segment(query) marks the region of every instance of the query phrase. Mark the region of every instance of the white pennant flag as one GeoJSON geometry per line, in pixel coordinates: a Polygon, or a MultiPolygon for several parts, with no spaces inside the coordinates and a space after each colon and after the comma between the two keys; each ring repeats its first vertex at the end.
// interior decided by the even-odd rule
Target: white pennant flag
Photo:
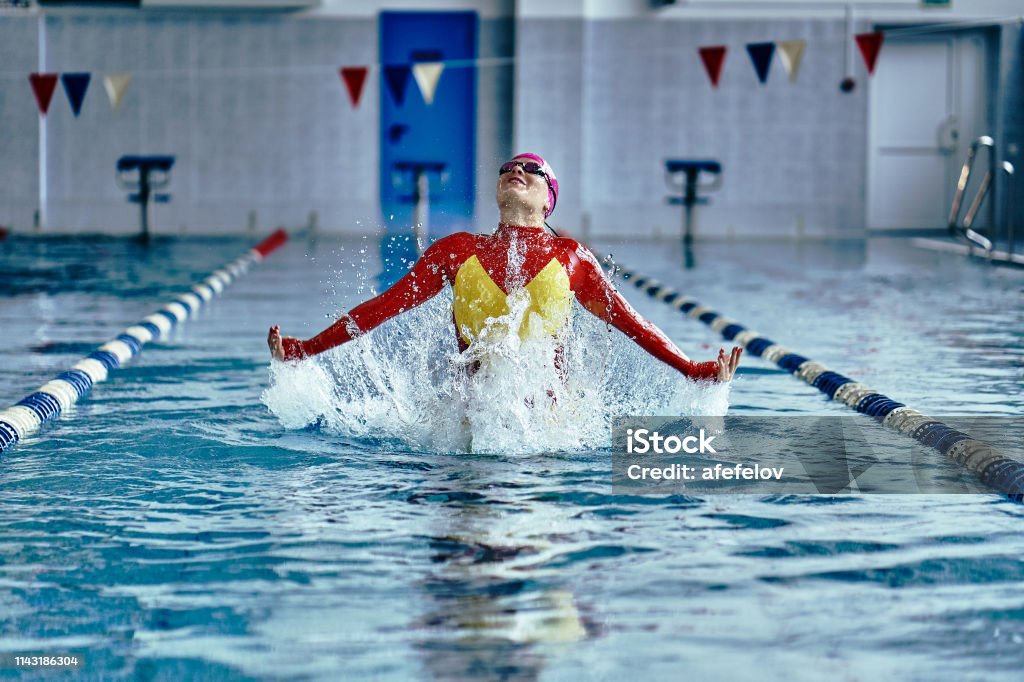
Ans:
{"type": "Polygon", "coordinates": [[[413,64],[412,68],[413,74],[424,100],[428,105],[432,104],[441,74],[444,69],[444,64],[440,62],[421,62],[413,64]]]}
{"type": "Polygon", "coordinates": [[[780,41],[776,43],[784,67],[791,81],[795,81],[798,73],[803,54],[806,44],[806,40],[791,40],[787,41],[780,41]]]}
{"type": "Polygon", "coordinates": [[[118,111],[122,103],[125,92],[132,78],[132,74],[128,73],[118,73],[104,75],[103,83],[112,107],[115,112],[118,111]]]}

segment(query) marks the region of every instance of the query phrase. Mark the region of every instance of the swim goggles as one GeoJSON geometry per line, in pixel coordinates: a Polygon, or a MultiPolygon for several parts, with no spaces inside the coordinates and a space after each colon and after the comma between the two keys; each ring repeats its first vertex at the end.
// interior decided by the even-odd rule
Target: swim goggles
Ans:
{"type": "Polygon", "coordinates": [[[499,168],[499,176],[513,171],[517,166],[522,168],[525,173],[543,177],[548,187],[550,193],[554,195],[554,190],[552,186],[551,181],[547,174],[543,169],[543,166],[533,161],[508,161],[499,168]]]}
{"type": "Polygon", "coordinates": [[[547,180],[547,175],[544,171],[542,165],[532,161],[508,161],[499,168],[499,176],[513,171],[517,166],[522,168],[524,172],[534,175],[542,176],[547,180]]]}

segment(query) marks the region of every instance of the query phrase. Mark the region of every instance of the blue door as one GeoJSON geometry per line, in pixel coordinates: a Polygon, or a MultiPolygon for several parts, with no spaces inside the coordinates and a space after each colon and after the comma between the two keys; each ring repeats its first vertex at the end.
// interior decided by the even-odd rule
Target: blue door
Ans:
{"type": "Polygon", "coordinates": [[[380,17],[381,91],[381,183],[381,202],[383,217],[389,233],[407,235],[413,230],[415,169],[426,167],[430,198],[429,235],[432,239],[462,230],[471,230],[475,192],[475,177],[477,16],[475,12],[381,12],[380,17]],[[446,62],[431,105],[426,104],[411,74],[403,71],[415,62],[446,62]],[[395,89],[405,78],[404,91],[396,94],[395,89]]]}

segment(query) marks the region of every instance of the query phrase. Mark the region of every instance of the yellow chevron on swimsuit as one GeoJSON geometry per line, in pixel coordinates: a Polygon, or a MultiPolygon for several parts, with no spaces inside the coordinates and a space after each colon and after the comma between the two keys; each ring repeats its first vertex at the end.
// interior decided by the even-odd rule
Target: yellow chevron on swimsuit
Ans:
{"type": "Polygon", "coordinates": [[[573,296],[568,275],[560,262],[554,258],[523,288],[506,295],[488,274],[475,254],[461,266],[456,275],[454,283],[454,318],[460,335],[466,343],[471,343],[485,329],[503,321],[507,324],[510,311],[509,298],[524,295],[528,296],[528,307],[521,319],[518,334],[523,340],[536,333],[537,324],[529,324],[533,315],[538,315],[544,332],[553,335],[559,332],[566,324],[570,315],[573,296]]]}

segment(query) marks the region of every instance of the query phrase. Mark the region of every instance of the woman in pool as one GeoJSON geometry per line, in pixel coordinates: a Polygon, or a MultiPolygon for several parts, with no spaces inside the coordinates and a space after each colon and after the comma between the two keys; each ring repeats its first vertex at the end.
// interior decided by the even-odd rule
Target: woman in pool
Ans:
{"type": "Polygon", "coordinates": [[[274,359],[296,360],[316,355],[366,333],[395,316],[427,301],[449,284],[454,288],[453,317],[460,350],[464,351],[478,339],[514,332],[525,338],[535,334],[557,335],[568,323],[573,297],[593,314],[622,332],[652,355],[694,380],[730,381],[734,375],[742,350],[735,346],[728,357],[722,349],[715,361],[695,363],[676,347],[661,330],[640,316],[615,289],[591,252],[572,239],[557,236],[545,228],[545,219],[554,209],[558,195],[558,182],[549,165],[537,154],[520,154],[500,167],[496,192],[501,223],[491,236],[460,232],[441,239],[429,247],[408,274],[380,295],[355,307],[323,332],[308,340],[281,336],[277,325],[271,328],[267,340],[274,359]],[[508,327],[510,317],[520,320],[518,330],[508,327]],[[521,315],[509,315],[514,307],[521,315]]]}

